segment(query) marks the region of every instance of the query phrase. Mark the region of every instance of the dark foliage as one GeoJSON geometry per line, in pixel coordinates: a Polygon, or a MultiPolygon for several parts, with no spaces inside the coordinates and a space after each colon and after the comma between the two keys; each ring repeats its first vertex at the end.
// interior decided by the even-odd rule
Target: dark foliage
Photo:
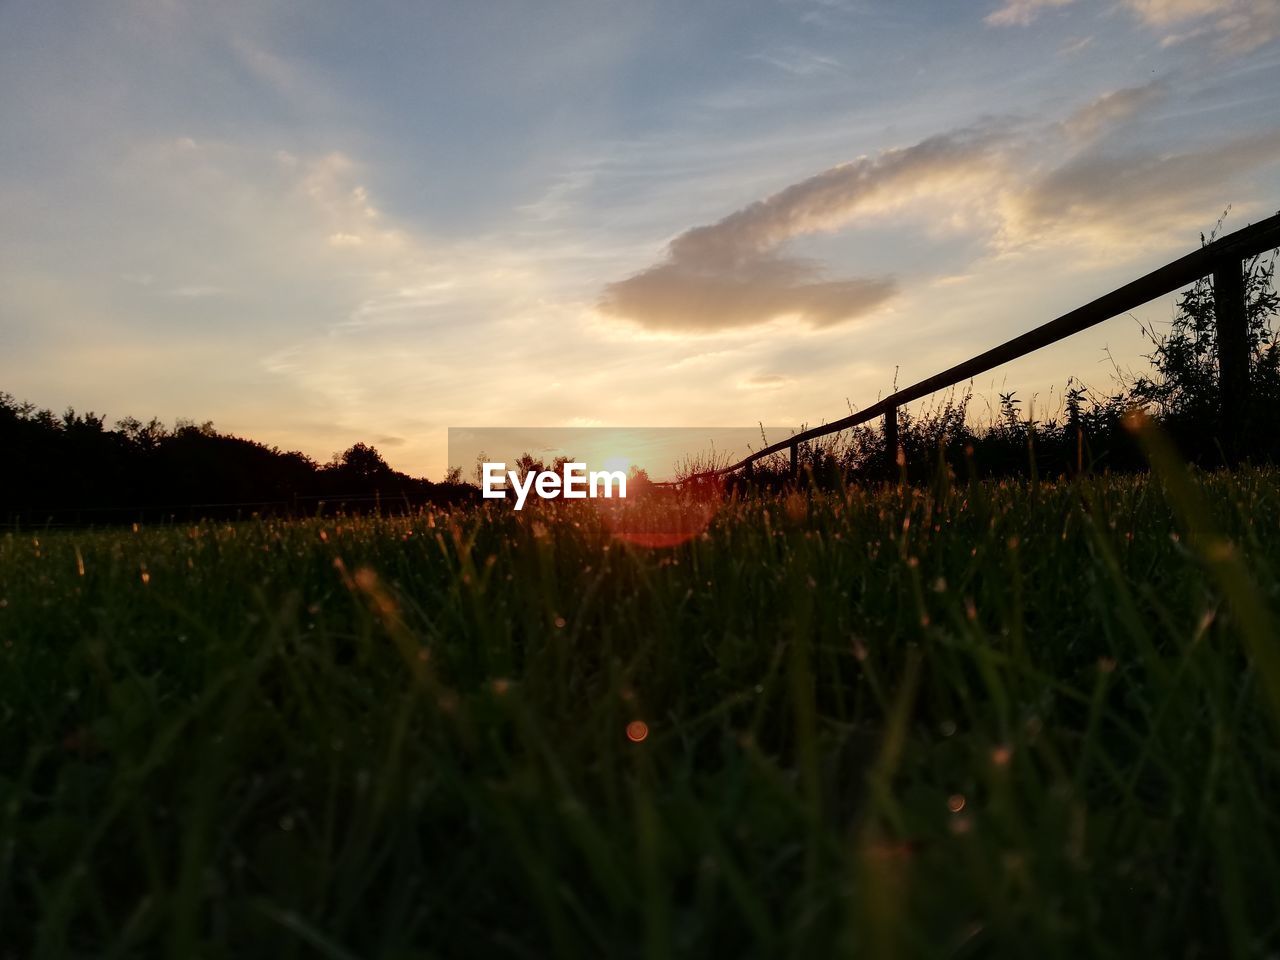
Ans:
{"type": "Polygon", "coordinates": [[[0,392],[0,450],[4,451],[7,469],[0,471],[0,521],[8,525],[53,525],[247,517],[253,515],[308,515],[337,509],[351,512],[396,511],[425,503],[455,502],[472,497],[472,488],[456,483],[434,483],[393,470],[373,447],[358,443],[323,466],[302,454],[219,433],[207,422],[201,425],[180,421],[171,430],[155,418],[146,424],[128,417],[109,430],[102,416],[68,410],[60,417],[0,392]]]}
{"type": "MultiPolygon", "coordinates": [[[[1161,335],[1149,328],[1145,331],[1151,341],[1153,374],[1136,378],[1131,385],[1132,402],[1151,408],[1189,457],[1203,463],[1221,456],[1219,405],[1218,334],[1212,281],[1204,277],[1179,296],[1175,317],[1167,334],[1161,335]]],[[[1275,460],[1280,453],[1280,351],[1276,350],[1280,334],[1271,326],[1280,300],[1274,289],[1275,253],[1267,258],[1254,258],[1245,264],[1246,337],[1249,362],[1249,395],[1241,428],[1248,455],[1255,459],[1275,460]]]]}
{"type": "MultiPolygon", "coordinates": [[[[896,466],[886,468],[884,435],[878,422],[799,445],[799,466],[802,477],[827,490],[843,483],[871,483],[903,477],[921,482],[941,474],[952,477],[1046,479],[1074,475],[1083,471],[1132,471],[1142,469],[1146,462],[1133,438],[1123,426],[1123,417],[1133,404],[1130,394],[1123,390],[1104,396],[1077,382],[1069,380],[1060,412],[1043,420],[1023,412],[1021,402],[1014,393],[1001,394],[998,412],[984,425],[975,425],[969,416],[972,392],[950,392],[923,411],[898,411],[899,451],[896,466]]],[[[758,462],[753,476],[738,483],[776,488],[789,482],[789,457],[782,453],[758,462]]]]}

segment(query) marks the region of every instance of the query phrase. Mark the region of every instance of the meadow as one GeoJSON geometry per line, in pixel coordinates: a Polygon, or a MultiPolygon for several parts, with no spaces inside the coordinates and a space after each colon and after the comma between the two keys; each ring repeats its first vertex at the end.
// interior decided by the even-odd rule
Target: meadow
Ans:
{"type": "Polygon", "coordinates": [[[1187,471],[1154,441],[1153,475],[1087,476],[1053,482],[954,480],[730,497],[688,542],[655,550],[617,539],[590,503],[427,510],[408,516],[181,524],[80,531],[16,531],[0,540],[0,957],[180,957],[1257,956],[1280,950],[1280,727],[1280,672],[1273,625],[1280,588],[1280,470],[1187,471]]]}

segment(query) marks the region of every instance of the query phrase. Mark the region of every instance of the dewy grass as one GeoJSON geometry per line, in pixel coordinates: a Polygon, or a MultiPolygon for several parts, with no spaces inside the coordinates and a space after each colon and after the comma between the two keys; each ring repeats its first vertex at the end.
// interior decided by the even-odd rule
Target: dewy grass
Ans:
{"type": "Polygon", "coordinates": [[[1167,472],[1156,457],[1157,475],[1029,485],[985,483],[773,496],[726,503],[704,533],[673,549],[648,550],[614,539],[591,503],[532,503],[520,515],[502,506],[401,518],[261,522],[8,535],[0,543],[0,955],[349,957],[736,956],[1244,956],[1280,949],[1275,891],[1280,889],[1280,755],[1271,703],[1280,548],[1280,472],[1262,468],[1210,475],[1167,472]]]}

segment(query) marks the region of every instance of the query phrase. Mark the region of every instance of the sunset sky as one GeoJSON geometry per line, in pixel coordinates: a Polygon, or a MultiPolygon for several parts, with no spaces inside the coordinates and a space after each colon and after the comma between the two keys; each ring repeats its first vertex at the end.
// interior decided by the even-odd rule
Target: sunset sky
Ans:
{"type": "MultiPolygon", "coordinates": [[[[438,478],[450,426],[818,424],[891,390],[927,375],[1091,299],[1195,246],[1229,203],[1228,230],[1280,210],[1280,4],[1273,0],[1018,0],[963,3],[855,0],[352,3],[2,2],[0,33],[0,389],[59,411],[69,405],[118,417],[190,418],[323,459],[359,440],[375,443],[395,467],[438,478]]],[[[1115,367],[1139,367],[1144,347],[1134,319],[1124,317],[979,380],[1051,408],[1070,374],[1109,391],[1115,367]]],[[[1138,313],[1156,324],[1170,318],[1168,298],[1138,313]]]]}

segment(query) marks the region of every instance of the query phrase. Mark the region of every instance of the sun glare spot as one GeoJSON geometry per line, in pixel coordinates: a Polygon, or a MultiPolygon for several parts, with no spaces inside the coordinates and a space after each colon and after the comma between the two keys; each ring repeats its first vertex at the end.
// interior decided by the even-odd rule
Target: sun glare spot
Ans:
{"type": "Polygon", "coordinates": [[[632,460],[626,456],[618,455],[604,458],[602,468],[606,471],[620,471],[627,473],[630,469],[632,465],[632,460]]]}

